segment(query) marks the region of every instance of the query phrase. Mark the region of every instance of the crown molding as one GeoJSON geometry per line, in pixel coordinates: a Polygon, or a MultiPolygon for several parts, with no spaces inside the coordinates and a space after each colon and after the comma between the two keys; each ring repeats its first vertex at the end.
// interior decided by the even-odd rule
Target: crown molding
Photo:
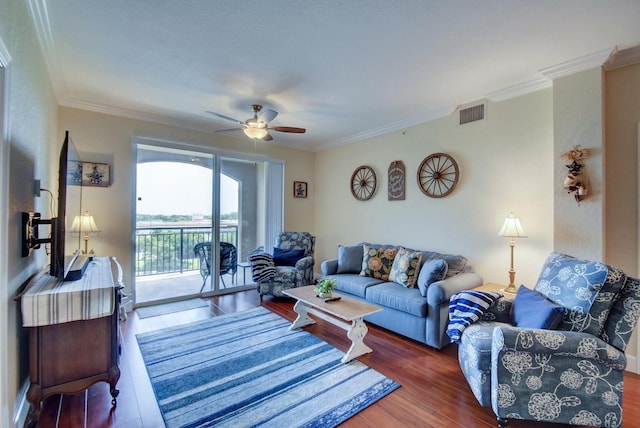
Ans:
{"type": "Polygon", "coordinates": [[[60,100],[68,91],[68,87],[64,78],[64,72],[60,58],[51,29],[46,0],[26,0],[27,9],[35,30],[38,41],[42,51],[49,76],[52,82],[53,89],[57,99],[60,100]]]}
{"type": "Polygon", "coordinates": [[[603,66],[606,71],[609,71],[624,67],[635,64],[640,62],[640,45],[635,47],[621,50],[615,49],[603,66]]]}
{"type": "Polygon", "coordinates": [[[347,137],[316,145],[316,149],[325,149],[348,144],[363,140],[390,133],[403,130],[410,127],[424,123],[450,115],[454,110],[454,106],[449,106],[420,115],[394,122],[375,128],[351,135],[347,137]]]}
{"type": "Polygon", "coordinates": [[[488,93],[485,97],[494,102],[498,102],[544,89],[548,88],[552,86],[552,81],[547,78],[544,77],[526,82],[488,93]]]}
{"type": "Polygon", "coordinates": [[[597,67],[601,67],[610,56],[615,51],[615,47],[612,47],[565,62],[557,65],[538,70],[542,75],[552,80],[570,75],[597,67]]]}

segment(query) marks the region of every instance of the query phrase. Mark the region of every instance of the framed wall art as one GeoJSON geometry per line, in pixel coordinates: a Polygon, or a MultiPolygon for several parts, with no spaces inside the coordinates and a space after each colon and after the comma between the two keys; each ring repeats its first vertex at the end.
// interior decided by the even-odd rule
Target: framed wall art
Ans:
{"type": "Polygon", "coordinates": [[[296,198],[306,198],[307,196],[307,182],[298,181],[294,181],[293,186],[293,196],[296,198]]]}
{"type": "Polygon", "coordinates": [[[111,183],[110,178],[110,165],[104,163],[82,162],[82,186],[108,187],[111,183]]]}

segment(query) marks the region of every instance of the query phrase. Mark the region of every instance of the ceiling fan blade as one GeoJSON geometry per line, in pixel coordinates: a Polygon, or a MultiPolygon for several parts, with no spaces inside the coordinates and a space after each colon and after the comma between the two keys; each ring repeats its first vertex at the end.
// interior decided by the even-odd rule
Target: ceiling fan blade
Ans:
{"type": "Polygon", "coordinates": [[[266,141],[272,141],[273,139],[273,137],[269,134],[268,134],[261,140],[266,141]]]}
{"type": "Polygon", "coordinates": [[[280,126],[276,126],[274,127],[270,127],[267,129],[280,132],[297,133],[305,133],[307,129],[303,128],[294,127],[280,126]]]}
{"type": "Polygon", "coordinates": [[[265,121],[263,122],[267,123],[274,119],[278,114],[279,113],[271,109],[266,109],[261,112],[259,116],[260,120],[265,121]]]}
{"type": "Polygon", "coordinates": [[[208,113],[218,117],[225,120],[231,121],[235,123],[240,125],[244,125],[244,122],[238,120],[227,116],[210,111],[206,111],[206,113],[208,113]]]}
{"type": "Polygon", "coordinates": [[[230,128],[232,129],[228,129],[218,130],[214,132],[220,134],[236,132],[241,131],[244,129],[242,128],[230,128]]]}

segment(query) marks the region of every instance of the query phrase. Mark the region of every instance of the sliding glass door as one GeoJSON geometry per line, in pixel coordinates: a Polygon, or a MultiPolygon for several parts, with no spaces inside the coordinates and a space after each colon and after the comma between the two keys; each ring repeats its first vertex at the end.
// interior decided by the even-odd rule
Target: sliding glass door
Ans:
{"type": "Polygon", "coordinates": [[[153,144],[145,139],[145,144],[136,144],[137,156],[136,201],[136,233],[134,259],[136,303],[141,305],[161,301],[167,301],[232,292],[254,287],[247,256],[257,247],[273,241],[273,237],[282,229],[282,206],[270,204],[264,196],[268,193],[282,193],[282,163],[244,159],[239,156],[221,156],[214,153],[179,145],[153,144]],[[272,176],[275,170],[278,178],[276,184],[272,176]]]}

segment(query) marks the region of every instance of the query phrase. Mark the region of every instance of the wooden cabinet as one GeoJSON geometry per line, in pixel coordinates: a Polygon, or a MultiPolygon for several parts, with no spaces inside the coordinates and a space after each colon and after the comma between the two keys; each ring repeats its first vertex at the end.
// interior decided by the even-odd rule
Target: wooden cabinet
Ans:
{"type": "MultiPolygon", "coordinates": [[[[114,286],[109,260],[107,259],[93,268],[98,269],[109,269],[82,280],[89,281],[99,280],[107,283],[103,287],[108,287],[107,294],[102,290],[101,298],[111,298],[113,302],[113,309],[110,314],[96,318],[86,319],[29,327],[30,386],[26,396],[31,405],[28,421],[28,425],[35,425],[40,417],[42,400],[51,395],[65,393],[71,394],[81,392],[97,382],[103,381],[109,384],[114,406],[119,392],[116,386],[120,376],[119,361],[120,348],[119,329],[119,312],[120,296],[119,289],[114,286]]],[[[23,295],[23,315],[25,312],[25,297],[28,292],[23,295]]],[[[46,284],[40,284],[40,291],[47,288],[46,284]]],[[[96,284],[85,284],[85,290],[88,285],[96,288],[96,284]]],[[[57,281],[54,277],[48,281],[57,281]]],[[[59,283],[55,288],[61,288],[59,283]]],[[[58,308],[61,312],[66,309],[58,308]]]]}

